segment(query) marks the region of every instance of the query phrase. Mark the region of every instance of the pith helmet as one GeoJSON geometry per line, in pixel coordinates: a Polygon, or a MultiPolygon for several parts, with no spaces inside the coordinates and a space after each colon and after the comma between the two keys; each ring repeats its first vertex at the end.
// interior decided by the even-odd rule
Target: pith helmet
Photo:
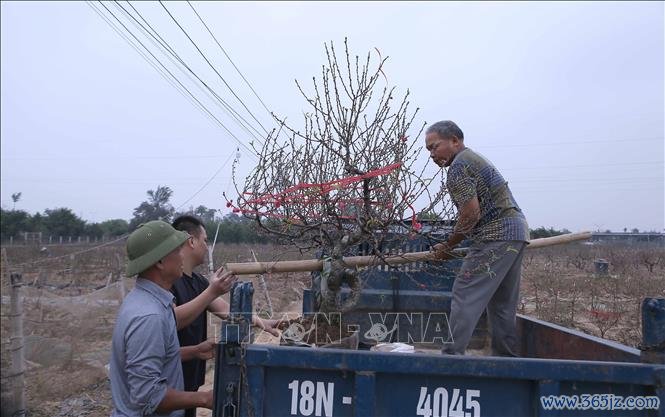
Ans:
{"type": "Polygon", "coordinates": [[[144,271],[156,263],[178,247],[189,238],[189,234],[185,232],[175,230],[170,224],[160,220],[155,220],[140,225],[128,238],[126,246],[127,253],[129,260],[126,271],[126,275],[130,277],[144,271]]]}

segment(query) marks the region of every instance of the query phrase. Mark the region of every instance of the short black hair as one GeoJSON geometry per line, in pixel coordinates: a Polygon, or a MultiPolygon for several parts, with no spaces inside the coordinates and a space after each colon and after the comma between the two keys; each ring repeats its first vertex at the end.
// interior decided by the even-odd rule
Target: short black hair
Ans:
{"type": "Polygon", "coordinates": [[[426,130],[426,134],[433,133],[433,132],[437,134],[444,139],[449,139],[453,137],[451,136],[456,136],[460,141],[464,141],[464,136],[462,130],[452,121],[447,120],[443,121],[440,121],[433,124],[426,130]]]}
{"type": "Polygon", "coordinates": [[[198,218],[194,216],[190,215],[181,215],[172,222],[172,226],[177,230],[186,232],[193,236],[200,236],[201,232],[201,228],[205,228],[203,222],[198,218]]]}

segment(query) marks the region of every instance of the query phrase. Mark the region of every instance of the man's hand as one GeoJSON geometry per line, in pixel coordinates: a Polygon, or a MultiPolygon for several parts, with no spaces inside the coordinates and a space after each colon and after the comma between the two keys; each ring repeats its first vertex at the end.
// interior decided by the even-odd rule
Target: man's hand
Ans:
{"type": "Polygon", "coordinates": [[[211,390],[209,391],[200,391],[196,393],[200,395],[200,405],[198,405],[198,407],[205,408],[212,410],[213,408],[213,391],[211,390]]]}
{"type": "Polygon", "coordinates": [[[440,243],[433,246],[432,249],[434,259],[441,261],[455,258],[456,257],[451,247],[446,243],[440,243]]]}
{"type": "Polygon", "coordinates": [[[196,357],[201,360],[208,360],[214,358],[215,354],[215,348],[216,344],[211,340],[206,340],[196,346],[196,357]]]}
{"type": "Polygon", "coordinates": [[[258,327],[274,336],[279,337],[280,334],[277,328],[282,322],[281,320],[269,319],[263,319],[257,316],[256,315],[253,321],[253,324],[258,327]]]}
{"type": "Polygon", "coordinates": [[[237,277],[233,273],[224,271],[223,266],[216,271],[214,273],[210,279],[209,287],[219,296],[229,292],[233,285],[237,281],[237,277]]]}

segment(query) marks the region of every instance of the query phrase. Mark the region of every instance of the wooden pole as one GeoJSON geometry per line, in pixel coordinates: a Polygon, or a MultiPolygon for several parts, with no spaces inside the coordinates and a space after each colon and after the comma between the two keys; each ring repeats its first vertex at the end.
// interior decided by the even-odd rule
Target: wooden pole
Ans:
{"type": "MultiPolygon", "coordinates": [[[[269,317],[272,317],[273,313],[273,308],[270,296],[268,292],[267,285],[265,279],[264,274],[261,274],[258,276],[261,288],[264,293],[268,307],[269,313],[269,317]]],[[[250,250],[252,255],[255,262],[255,263],[258,262],[255,252],[252,250],[250,250]]]]}
{"type": "Polygon", "coordinates": [[[22,278],[21,274],[15,273],[10,275],[11,284],[10,307],[11,334],[10,338],[11,366],[10,385],[13,389],[13,408],[9,414],[13,416],[25,416],[25,380],[23,322],[22,301],[21,294],[22,278]]]}
{"type": "MultiPolygon", "coordinates": [[[[290,272],[303,272],[320,271],[323,267],[323,260],[310,260],[238,263],[227,263],[225,269],[237,275],[251,275],[256,274],[290,272]]],[[[342,260],[350,268],[372,266],[385,264],[392,265],[398,265],[422,261],[435,261],[432,252],[427,251],[423,252],[418,252],[406,253],[398,255],[387,256],[382,259],[375,256],[358,256],[346,257],[342,260]]],[[[569,243],[582,240],[588,240],[591,236],[591,232],[579,232],[546,238],[536,239],[530,241],[526,249],[533,249],[569,243]]],[[[456,250],[457,254],[458,253],[463,255],[464,251],[456,250]]]]}
{"type": "Polygon", "coordinates": [[[116,252],[115,257],[117,265],[118,277],[119,275],[118,290],[119,304],[123,304],[122,303],[125,297],[125,284],[123,266],[123,258],[116,252]]]}
{"type": "Polygon", "coordinates": [[[123,274],[121,274],[123,273],[119,274],[119,292],[118,294],[119,298],[119,302],[121,305],[125,297],[125,282],[123,274]]]}

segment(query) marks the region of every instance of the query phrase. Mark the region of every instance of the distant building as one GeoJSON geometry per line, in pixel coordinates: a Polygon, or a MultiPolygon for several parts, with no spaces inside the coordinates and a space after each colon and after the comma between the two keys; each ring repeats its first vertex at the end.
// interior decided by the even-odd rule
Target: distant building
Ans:
{"type": "Polygon", "coordinates": [[[655,243],[659,245],[665,245],[665,234],[656,232],[642,232],[638,233],[628,232],[593,232],[591,242],[605,242],[628,243],[655,243]]]}

